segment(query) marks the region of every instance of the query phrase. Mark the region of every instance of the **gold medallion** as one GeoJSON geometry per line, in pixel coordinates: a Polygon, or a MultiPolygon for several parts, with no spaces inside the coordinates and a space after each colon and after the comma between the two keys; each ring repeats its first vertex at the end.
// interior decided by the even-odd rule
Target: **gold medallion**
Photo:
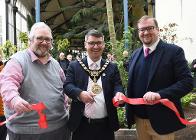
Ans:
{"type": "Polygon", "coordinates": [[[94,94],[97,94],[101,93],[102,89],[101,86],[96,83],[93,83],[91,90],[94,94]]]}
{"type": "Polygon", "coordinates": [[[106,70],[107,67],[110,62],[108,61],[106,61],[104,65],[98,70],[91,70],[79,59],[77,59],[82,68],[85,70],[90,77],[93,82],[93,84],[91,88],[91,90],[94,94],[98,94],[102,92],[102,88],[101,86],[97,84],[97,82],[101,75],[103,73],[103,76],[107,75],[104,73],[103,72],[106,70]]]}

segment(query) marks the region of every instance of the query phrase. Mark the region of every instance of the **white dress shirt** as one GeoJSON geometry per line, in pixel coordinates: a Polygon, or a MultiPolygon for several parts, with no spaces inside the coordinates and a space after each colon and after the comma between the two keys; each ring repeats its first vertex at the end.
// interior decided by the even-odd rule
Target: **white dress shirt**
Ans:
{"type": "MultiPolygon", "coordinates": [[[[103,95],[103,90],[100,92],[102,93],[97,94],[94,98],[95,102],[91,103],[89,103],[85,104],[85,108],[84,115],[88,118],[96,119],[97,118],[103,118],[107,116],[107,112],[105,102],[104,93],[103,95]]],[[[91,68],[92,63],[96,63],[97,65],[97,70],[100,69],[101,65],[101,59],[96,62],[93,62],[87,55],[87,60],[89,68],[90,70],[91,68]]],[[[87,87],[87,91],[91,91],[91,86],[92,88],[93,83],[92,79],[89,77],[88,85],[87,87]]],[[[102,88],[102,85],[101,76],[100,76],[97,82],[98,85],[102,88]]]]}

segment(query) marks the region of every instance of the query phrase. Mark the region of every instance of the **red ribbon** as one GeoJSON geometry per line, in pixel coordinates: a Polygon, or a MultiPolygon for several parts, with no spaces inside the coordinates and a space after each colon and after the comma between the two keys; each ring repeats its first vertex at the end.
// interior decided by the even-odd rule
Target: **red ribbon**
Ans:
{"type": "Polygon", "coordinates": [[[170,109],[175,112],[176,116],[177,116],[181,123],[185,125],[196,124],[196,121],[189,121],[181,117],[180,114],[174,104],[174,103],[167,99],[161,99],[156,101],[152,104],[145,102],[143,98],[128,98],[124,95],[118,95],[120,96],[116,96],[113,98],[113,102],[114,106],[118,107],[119,103],[118,102],[119,100],[123,100],[125,102],[129,104],[136,105],[151,105],[159,103],[163,103],[162,104],[170,109]]]}
{"type": "MultiPolygon", "coordinates": [[[[48,122],[47,124],[46,116],[43,112],[44,109],[46,109],[46,107],[43,102],[39,102],[41,103],[33,104],[32,105],[32,110],[37,111],[38,115],[39,115],[39,119],[38,123],[40,128],[44,128],[43,129],[48,127],[48,122]]],[[[14,114],[7,119],[6,121],[2,122],[0,122],[0,126],[1,126],[8,122],[9,121],[10,121],[15,118],[18,114],[16,113],[14,114]]]]}
{"type": "Polygon", "coordinates": [[[47,128],[48,126],[47,119],[46,121],[46,116],[43,112],[44,109],[46,109],[46,107],[43,102],[41,102],[37,104],[33,104],[32,107],[33,110],[37,111],[38,115],[39,115],[39,119],[38,123],[40,128],[47,128]]]}

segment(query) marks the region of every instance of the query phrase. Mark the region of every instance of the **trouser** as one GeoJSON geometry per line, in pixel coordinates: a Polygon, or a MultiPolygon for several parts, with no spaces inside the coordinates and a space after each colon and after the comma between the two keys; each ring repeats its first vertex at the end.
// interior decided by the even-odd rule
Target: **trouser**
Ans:
{"type": "Polygon", "coordinates": [[[8,129],[9,140],[70,140],[70,132],[67,127],[66,125],[56,130],[49,132],[41,134],[18,134],[14,133],[8,129]]]}
{"type": "MultiPolygon", "coordinates": [[[[7,132],[7,130],[6,125],[2,125],[4,126],[0,126],[0,140],[6,140],[7,132]]],[[[0,122],[2,122],[6,120],[5,117],[6,116],[0,116],[0,122]]]]}
{"type": "Polygon", "coordinates": [[[154,131],[149,120],[147,119],[143,119],[136,117],[135,118],[136,122],[136,126],[137,136],[138,140],[174,140],[175,134],[173,133],[161,135],[154,131]]]}
{"type": "Polygon", "coordinates": [[[72,136],[72,140],[114,140],[114,133],[111,128],[109,124],[109,122],[108,118],[104,119],[96,119],[88,120],[88,118],[83,117],[78,128],[74,131],[72,136]]]}

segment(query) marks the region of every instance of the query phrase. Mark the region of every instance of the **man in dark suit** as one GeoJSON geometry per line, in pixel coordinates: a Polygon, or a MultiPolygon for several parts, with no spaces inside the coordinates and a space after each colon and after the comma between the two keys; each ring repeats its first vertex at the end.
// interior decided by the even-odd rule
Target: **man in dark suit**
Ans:
{"type": "Polygon", "coordinates": [[[129,98],[142,98],[148,103],[153,105],[141,105],[135,106],[131,105],[127,105],[127,121],[130,128],[132,124],[136,123],[136,127],[138,138],[138,140],[174,140],[174,131],[181,129],[185,127],[185,125],[181,124],[174,112],[168,108],[161,104],[152,104],[157,100],[166,98],[173,102],[177,108],[181,116],[184,117],[183,112],[180,101],[181,97],[182,97],[192,90],[192,77],[185,58],[183,49],[177,46],[172,44],[168,44],[159,39],[159,30],[157,21],[153,18],[148,16],[143,16],[137,23],[139,38],[143,44],[141,48],[137,49],[132,55],[130,59],[129,66],[128,89],[127,93],[129,98]]]}
{"type": "Polygon", "coordinates": [[[196,77],[196,59],[194,59],[191,64],[191,70],[194,74],[194,77],[196,77]]]}
{"type": "Polygon", "coordinates": [[[66,57],[65,59],[65,55],[62,51],[59,55],[59,57],[58,61],[60,65],[63,70],[65,75],[66,75],[66,72],[70,62],[66,57]]]}
{"type": "Polygon", "coordinates": [[[81,60],[77,60],[71,63],[70,64],[67,71],[66,80],[64,84],[64,90],[67,95],[72,99],[70,114],[68,125],[70,129],[73,133],[72,140],[114,140],[114,131],[119,130],[119,125],[116,108],[113,106],[112,101],[113,97],[123,95],[123,88],[118,69],[116,64],[110,62],[105,60],[101,56],[105,46],[103,34],[98,31],[93,29],[89,31],[86,35],[84,44],[87,51],[87,56],[81,60]]]}

